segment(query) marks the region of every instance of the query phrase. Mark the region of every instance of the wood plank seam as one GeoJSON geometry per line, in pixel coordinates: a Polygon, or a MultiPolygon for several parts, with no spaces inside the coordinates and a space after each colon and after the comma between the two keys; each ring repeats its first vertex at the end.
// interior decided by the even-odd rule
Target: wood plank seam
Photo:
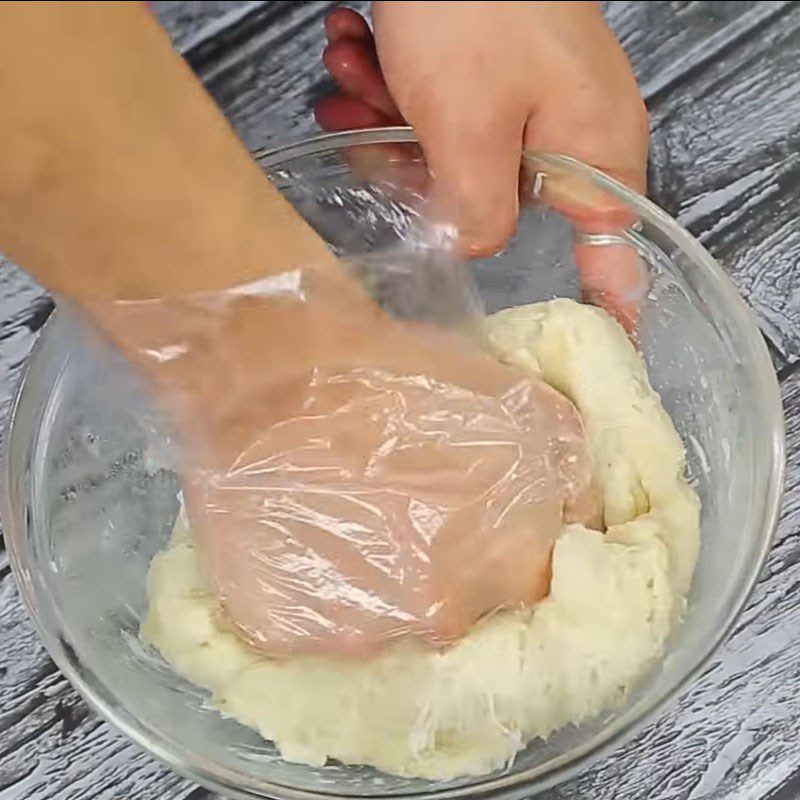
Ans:
{"type": "Polygon", "coordinates": [[[763,800],[798,800],[800,797],[800,771],[797,771],[785,782],[775,790],[767,795],[763,800]]]}
{"type": "MultiPolygon", "coordinates": [[[[270,42],[271,46],[276,48],[288,42],[297,30],[306,28],[310,22],[321,21],[329,12],[334,5],[327,2],[314,4],[317,8],[309,14],[289,25],[282,27],[277,24],[281,19],[291,17],[293,12],[290,7],[293,3],[280,2],[259,6],[231,24],[223,33],[187,49],[182,55],[195,72],[206,82],[211,80],[229,65],[238,62],[248,51],[248,43],[271,33],[278,32],[270,42]]],[[[320,53],[320,75],[322,75],[321,52],[320,53]]]]}
{"type": "Polygon", "coordinates": [[[254,0],[243,6],[233,8],[220,17],[216,17],[193,34],[179,48],[182,54],[198,49],[206,43],[225,36],[228,32],[266,4],[267,0],[254,0]]]}
{"type": "Polygon", "coordinates": [[[689,58],[681,61],[679,66],[662,81],[652,80],[641,85],[640,88],[648,106],[658,102],[663,96],[695,76],[715,60],[739,46],[743,41],[756,35],[764,28],[774,25],[784,15],[792,11],[790,1],[784,5],[771,9],[766,13],[760,13],[752,25],[741,25],[734,23],[732,32],[722,31],[717,42],[705,43],[702,52],[696,60],[689,58]]]}
{"type": "Polygon", "coordinates": [[[800,360],[798,360],[787,364],[776,371],[779,383],[782,383],[800,370],[800,360]]]}

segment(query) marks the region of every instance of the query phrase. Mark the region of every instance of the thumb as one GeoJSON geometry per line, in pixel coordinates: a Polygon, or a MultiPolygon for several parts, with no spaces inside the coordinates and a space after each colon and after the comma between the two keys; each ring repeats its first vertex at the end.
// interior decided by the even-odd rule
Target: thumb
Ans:
{"type": "Polygon", "coordinates": [[[503,247],[514,232],[519,208],[519,180],[525,118],[499,113],[486,107],[479,110],[462,102],[435,106],[430,114],[410,115],[409,121],[417,132],[433,181],[433,198],[435,211],[444,221],[455,225],[458,229],[459,247],[469,257],[492,255],[503,247]]]}

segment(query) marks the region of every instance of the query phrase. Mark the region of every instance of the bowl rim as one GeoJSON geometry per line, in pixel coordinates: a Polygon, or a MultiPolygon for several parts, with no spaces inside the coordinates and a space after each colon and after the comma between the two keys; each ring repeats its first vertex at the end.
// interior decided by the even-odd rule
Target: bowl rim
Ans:
{"type": "MultiPolygon", "coordinates": [[[[58,635],[46,629],[40,616],[34,590],[23,561],[22,536],[12,509],[10,444],[18,435],[17,419],[29,379],[54,320],[62,316],[57,309],[49,316],[32,348],[13,399],[2,442],[0,511],[12,570],[28,614],[54,662],[88,705],[138,746],[180,774],[211,789],[242,800],[270,797],[303,800],[338,797],[347,800],[393,800],[409,797],[419,800],[454,800],[458,798],[504,797],[514,800],[537,793],[577,776],[651,724],[663,709],[686,690],[706,668],[727,637],[750,598],[771,547],[780,516],[785,470],[785,422],[779,382],[753,310],[747,305],[721,266],[689,232],[651,201],[598,170],[568,156],[525,151],[522,160],[574,172],[633,207],[639,215],[661,229],[700,267],[737,319],[737,324],[749,331],[754,349],[755,383],[769,412],[768,438],[772,459],[764,505],[765,511],[764,530],[743,591],[729,607],[723,621],[684,676],[635,719],[623,724],[610,724],[601,735],[601,741],[576,748],[543,770],[540,766],[470,784],[434,790],[362,795],[310,790],[264,781],[246,788],[224,769],[201,767],[183,747],[142,725],[133,715],[91,687],[58,635]]],[[[273,148],[258,148],[251,153],[262,167],[274,167],[295,159],[360,145],[419,143],[411,127],[397,126],[324,134],[273,148]]]]}

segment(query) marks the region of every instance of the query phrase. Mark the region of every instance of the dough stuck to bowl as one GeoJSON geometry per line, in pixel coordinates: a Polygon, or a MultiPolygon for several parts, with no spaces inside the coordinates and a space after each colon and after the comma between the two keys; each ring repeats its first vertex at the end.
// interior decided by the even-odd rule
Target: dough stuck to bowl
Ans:
{"type": "Polygon", "coordinates": [[[683,613],[699,548],[699,501],[684,477],[684,449],[672,423],[649,384],[643,362],[620,326],[601,310],[565,299],[501,311],[487,320],[488,336],[498,358],[530,371],[571,398],[583,416],[604,501],[605,535],[578,525],[566,525],[554,547],[550,595],[529,610],[500,612],[482,621],[459,643],[441,652],[401,643],[364,662],[306,656],[278,662],[264,657],[217,622],[215,598],[202,573],[190,530],[180,518],[168,548],[153,560],[148,577],[149,610],[140,632],[182,676],[210,691],[215,707],[274,741],[285,759],[321,766],[329,758],[352,764],[367,764],[397,775],[442,779],[487,773],[503,765],[531,740],[620,704],[637,679],[663,655],[667,635],[683,613]]]}

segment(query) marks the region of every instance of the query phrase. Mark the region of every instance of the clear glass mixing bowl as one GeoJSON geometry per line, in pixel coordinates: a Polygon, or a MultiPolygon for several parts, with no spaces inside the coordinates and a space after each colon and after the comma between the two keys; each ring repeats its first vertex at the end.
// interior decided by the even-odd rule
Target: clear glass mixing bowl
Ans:
{"type": "MultiPolygon", "coordinates": [[[[214,789],[238,797],[313,798],[323,796],[522,797],[569,777],[651,720],[659,707],[699,672],[730,629],[760,572],[776,521],[782,484],[783,422],[778,387],[765,345],[751,314],[721,269],[697,241],[654,205],[589,168],[563,157],[529,154],[523,161],[523,206],[517,234],[503,255],[473,265],[487,311],[553,297],[578,295],[570,222],[548,203],[548,187],[565,189],[585,207],[626,207],[625,223],[594,238],[594,246],[633,247],[647,264],[651,282],[639,335],[651,378],[687,447],[690,476],[702,500],[702,548],[686,620],[675,632],[664,662],[644,679],[622,708],[528,746],[508,768],[482,778],[440,783],[395,778],[370,769],[337,765],[315,768],[284,762],[259,735],[213,711],[204,692],[181,679],[137,638],[145,609],[145,577],[151,557],[166,544],[177,509],[178,482],[170,467],[161,423],[123,363],[96,344],[74,319],[59,309],[45,327],[18,395],[6,443],[3,506],[5,535],[22,595],[56,663],[92,706],[140,745],[182,773],[214,789]]],[[[350,255],[393,244],[405,235],[413,212],[396,188],[418,183],[425,170],[409,130],[391,129],[326,136],[257,157],[301,213],[341,253],[350,255]],[[379,145],[391,145],[389,161],[379,145]]]]}

